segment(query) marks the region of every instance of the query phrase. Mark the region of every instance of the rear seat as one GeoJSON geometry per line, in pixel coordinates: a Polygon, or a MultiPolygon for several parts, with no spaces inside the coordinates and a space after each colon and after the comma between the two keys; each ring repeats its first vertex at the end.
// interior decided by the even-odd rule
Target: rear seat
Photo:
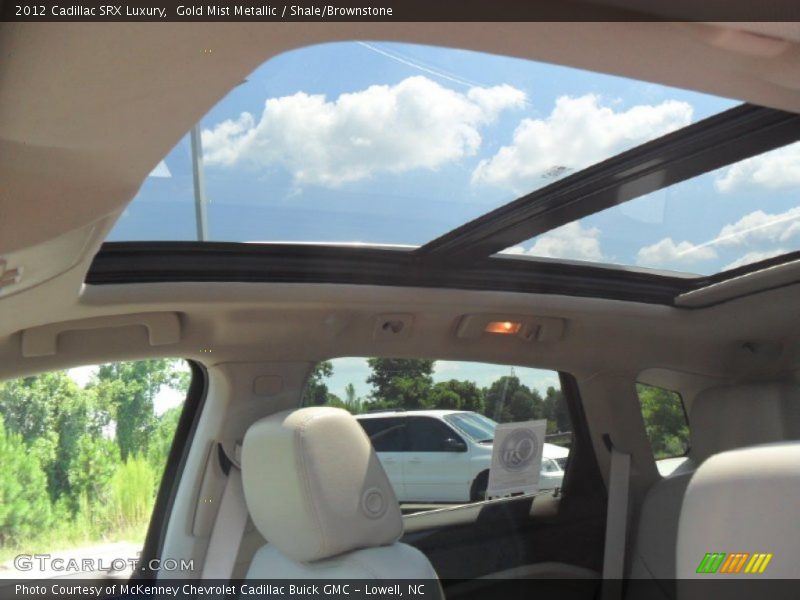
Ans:
{"type": "Polygon", "coordinates": [[[690,431],[690,449],[687,460],[672,474],[653,485],[648,492],[642,506],[631,557],[630,578],[656,580],[656,584],[643,587],[631,586],[628,595],[630,599],[637,597],[637,590],[646,591],[648,597],[655,598],[660,590],[662,599],[674,598],[674,591],[667,581],[675,578],[676,543],[681,506],[686,489],[695,469],[711,455],[728,450],[758,444],[800,438],[800,385],[786,383],[751,384],[719,386],[701,392],[694,400],[689,417],[690,431]]]}
{"type": "Polygon", "coordinates": [[[794,442],[763,445],[735,450],[713,456],[700,467],[687,490],[680,517],[677,550],[678,597],[682,600],[706,599],[713,593],[731,600],[741,600],[761,596],[771,599],[797,598],[797,584],[785,581],[797,578],[800,565],[800,506],[796,500],[800,495],[800,444],[794,442]],[[727,551],[723,562],[719,563],[716,579],[708,580],[708,574],[696,572],[706,553],[727,551]],[[719,583],[721,578],[723,587],[709,588],[710,580],[719,583]],[[760,577],[752,578],[753,569],[757,569],[760,577]],[[736,585],[730,585],[730,578],[738,578],[736,585]],[[764,586],[770,578],[775,585],[764,586]],[[701,585],[692,579],[705,579],[701,585]]]}

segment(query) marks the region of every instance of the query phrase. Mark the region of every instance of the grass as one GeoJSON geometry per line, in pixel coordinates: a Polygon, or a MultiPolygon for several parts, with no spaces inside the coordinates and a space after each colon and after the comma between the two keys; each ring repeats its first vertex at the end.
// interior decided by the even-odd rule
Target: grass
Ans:
{"type": "Polygon", "coordinates": [[[30,539],[23,543],[0,547],[0,564],[5,563],[20,554],[41,554],[88,547],[109,543],[126,542],[143,545],[149,523],[145,521],[140,523],[126,525],[102,535],[95,535],[82,529],[77,522],[72,523],[43,532],[39,536],[30,539]]]}
{"type": "Polygon", "coordinates": [[[101,536],[94,536],[82,531],[74,524],[69,525],[45,532],[39,536],[31,539],[22,544],[17,544],[0,548],[0,564],[5,563],[20,554],[42,554],[89,547],[104,544],[122,542],[143,545],[149,523],[143,522],[137,524],[125,526],[101,536]]]}
{"type": "Polygon", "coordinates": [[[144,458],[134,457],[119,466],[110,483],[108,495],[104,502],[90,503],[85,495],[81,496],[77,513],[70,520],[61,516],[52,527],[43,528],[37,535],[20,542],[0,547],[0,565],[20,554],[40,554],[87,547],[108,543],[125,542],[143,544],[153,507],[155,492],[155,474],[144,458]]]}

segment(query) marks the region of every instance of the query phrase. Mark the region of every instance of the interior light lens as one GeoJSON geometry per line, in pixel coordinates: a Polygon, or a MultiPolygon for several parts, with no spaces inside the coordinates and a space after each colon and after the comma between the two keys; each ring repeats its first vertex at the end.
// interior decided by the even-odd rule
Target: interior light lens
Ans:
{"type": "Polygon", "coordinates": [[[493,321],[486,324],[484,331],[489,333],[504,334],[508,334],[512,335],[516,334],[520,331],[522,324],[518,322],[504,321],[493,321]]]}

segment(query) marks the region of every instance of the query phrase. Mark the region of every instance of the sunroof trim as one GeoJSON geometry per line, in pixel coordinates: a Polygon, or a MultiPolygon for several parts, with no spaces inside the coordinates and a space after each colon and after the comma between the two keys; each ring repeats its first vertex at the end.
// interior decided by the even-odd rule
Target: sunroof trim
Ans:
{"type": "Polygon", "coordinates": [[[469,262],[485,257],[589,215],[714,170],[800,140],[800,115],[766,107],[743,104],[661,137],[645,143],[515,200],[451,231],[419,248],[415,253],[421,261],[469,262]]]}
{"type": "Polygon", "coordinates": [[[324,283],[520,292],[607,299],[663,305],[692,309],[795,283],[785,280],[783,266],[800,262],[800,251],[758,262],[715,275],[694,277],[679,273],[612,264],[596,264],[509,255],[498,255],[456,268],[442,263],[419,264],[410,250],[297,244],[250,244],[242,242],[105,242],[95,257],[84,282],[91,285],[179,282],[324,283]],[[780,278],[760,288],[750,285],[743,295],[726,285],[724,299],[708,303],[704,291],[738,279],[754,281],[749,275],[772,272],[780,278]]]}
{"type": "Polygon", "coordinates": [[[709,281],[708,284],[680,294],[675,299],[675,306],[690,308],[701,308],[710,306],[734,299],[774,289],[797,284],[800,273],[800,251],[781,256],[782,261],[777,263],[762,261],[754,268],[741,272],[737,269],[726,273],[730,276],[723,278],[709,281]]]}
{"type": "Polygon", "coordinates": [[[624,267],[514,259],[506,256],[489,258],[458,268],[447,265],[420,265],[411,251],[391,249],[293,244],[248,244],[240,242],[105,242],[95,257],[84,282],[93,285],[172,282],[243,282],[348,284],[553,294],[671,305],[675,296],[694,288],[694,279],[642,272],[624,267]]]}

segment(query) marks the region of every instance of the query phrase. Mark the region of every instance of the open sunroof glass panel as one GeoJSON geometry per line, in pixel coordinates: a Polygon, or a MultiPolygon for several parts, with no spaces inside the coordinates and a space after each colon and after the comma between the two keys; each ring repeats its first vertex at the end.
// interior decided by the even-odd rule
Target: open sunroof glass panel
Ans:
{"type": "Polygon", "coordinates": [[[706,275],[710,275],[751,264],[800,249],[800,143],[795,143],[716,170],[567,224],[505,250],[504,254],[522,255],[634,266],[706,275]]]}
{"type": "MultiPolygon", "coordinates": [[[[734,101],[637,81],[524,60],[452,49],[378,42],[348,42],[301,48],[270,59],[230,93],[200,122],[209,241],[326,242],[421,245],[517,197],[637,145],[734,106],[734,101]]],[[[160,240],[197,240],[197,233],[191,145],[187,136],[169,153],[148,178],[111,233],[109,241],[160,240]]],[[[585,259],[628,263],[628,255],[593,230],[608,230],[608,225],[589,220],[571,227],[585,259]]],[[[699,232],[688,230],[674,242],[699,239],[699,232]]],[[[522,244],[526,251],[542,244],[522,244]]],[[[633,203],[621,210],[637,211],[633,203]]],[[[631,217],[637,228],[642,218],[631,217]]]]}

